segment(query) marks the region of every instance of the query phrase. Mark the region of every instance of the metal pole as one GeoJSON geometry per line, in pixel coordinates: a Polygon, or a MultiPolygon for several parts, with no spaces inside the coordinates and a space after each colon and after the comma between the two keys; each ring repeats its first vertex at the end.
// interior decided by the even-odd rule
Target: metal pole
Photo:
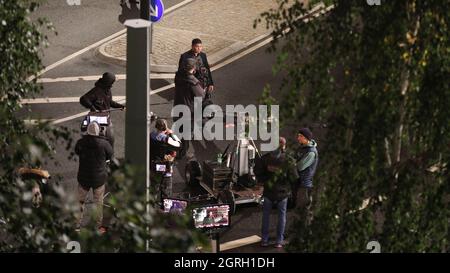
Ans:
{"type": "Polygon", "coordinates": [[[153,54],[153,41],[154,25],[152,22],[150,30],[151,33],[150,36],[151,36],[150,43],[150,53],[153,54]]]}
{"type": "Polygon", "coordinates": [[[210,234],[211,246],[212,253],[220,253],[220,247],[219,232],[215,232],[210,234]]]}
{"type": "MultiPolygon", "coordinates": [[[[150,0],[141,0],[140,5],[140,18],[144,20],[150,21],[150,0]]],[[[153,25],[152,23],[150,30],[150,39],[149,41],[150,53],[153,53],[153,25]]]]}
{"type": "Polygon", "coordinates": [[[140,3],[140,18],[144,20],[150,21],[150,0],[141,0],[140,3]]]}
{"type": "MultiPolygon", "coordinates": [[[[149,131],[150,123],[150,86],[149,73],[150,69],[149,54],[149,41],[150,37],[149,33],[150,25],[149,21],[141,19],[127,20],[124,25],[127,27],[127,44],[126,93],[127,105],[125,131],[125,157],[126,161],[137,167],[137,181],[136,187],[141,187],[145,182],[146,188],[146,212],[149,213],[150,183],[150,155],[149,131]]],[[[148,240],[145,245],[148,251],[148,240]]]]}

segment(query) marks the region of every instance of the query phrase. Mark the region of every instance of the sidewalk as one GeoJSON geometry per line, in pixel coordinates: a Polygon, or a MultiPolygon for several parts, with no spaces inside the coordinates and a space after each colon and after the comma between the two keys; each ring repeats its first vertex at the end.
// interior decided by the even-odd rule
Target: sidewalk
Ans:
{"type": "MultiPolygon", "coordinates": [[[[254,20],[260,17],[261,13],[278,7],[276,0],[195,0],[165,15],[161,21],[154,24],[153,41],[153,53],[150,58],[151,62],[151,71],[156,72],[176,72],[180,55],[190,49],[192,38],[200,38],[203,42],[204,52],[208,54],[208,60],[211,66],[269,36],[271,31],[265,28],[265,23],[258,24],[257,29],[253,28],[254,20]]],[[[108,62],[126,65],[126,33],[104,44],[98,48],[99,57],[108,62]]]]}

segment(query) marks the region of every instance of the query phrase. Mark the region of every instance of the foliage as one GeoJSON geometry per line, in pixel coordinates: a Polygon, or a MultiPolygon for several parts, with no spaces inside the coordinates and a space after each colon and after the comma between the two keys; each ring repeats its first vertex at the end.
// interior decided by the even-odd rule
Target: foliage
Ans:
{"type": "Polygon", "coordinates": [[[108,227],[109,231],[102,235],[98,233],[83,229],[79,237],[83,252],[166,252],[170,253],[179,252],[196,252],[198,247],[204,247],[207,243],[206,237],[202,234],[190,227],[190,219],[188,215],[168,214],[162,213],[154,195],[149,194],[149,202],[148,211],[146,210],[145,193],[145,183],[137,184],[136,181],[142,181],[139,178],[139,170],[130,165],[116,162],[117,166],[115,166],[108,184],[112,193],[112,197],[107,200],[108,204],[115,208],[117,212],[116,218],[112,216],[112,210],[105,209],[105,214],[112,218],[108,227]],[[147,240],[150,243],[146,245],[147,240]]]}
{"type": "Polygon", "coordinates": [[[380,6],[370,6],[364,1],[333,0],[334,7],[325,15],[306,21],[300,19],[307,9],[297,1],[279,0],[279,9],[266,12],[262,17],[276,39],[272,47],[280,51],[275,70],[286,75],[281,91],[273,96],[280,98],[282,119],[303,122],[326,124],[328,129],[314,132],[324,134],[319,143],[321,159],[315,181],[314,218],[309,227],[298,221],[290,246],[290,251],[351,252],[365,251],[366,243],[378,239],[384,252],[449,252],[449,221],[450,217],[448,167],[450,155],[450,98],[449,77],[450,73],[449,14],[450,3],[445,1],[382,1],[380,6]]]}
{"type": "Polygon", "coordinates": [[[32,206],[32,183],[22,180],[17,171],[21,167],[43,167],[48,160],[52,161],[55,151],[55,146],[63,143],[67,150],[72,149],[71,132],[67,129],[40,122],[35,126],[27,126],[24,121],[26,117],[17,115],[22,109],[21,99],[37,96],[42,88],[37,83],[38,72],[43,68],[39,55],[40,48],[48,43],[42,29],[53,29],[45,19],[30,20],[30,14],[40,5],[35,1],[12,1],[0,0],[0,155],[0,252],[67,252],[67,243],[71,241],[80,241],[82,252],[141,252],[145,251],[158,252],[193,252],[196,245],[201,246],[205,241],[202,236],[189,230],[188,219],[161,215],[155,207],[155,202],[150,198],[149,214],[145,209],[146,202],[142,187],[137,187],[136,173],[132,166],[122,165],[114,171],[111,183],[116,185],[111,202],[116,208],[118,218],[112,222],[109,232],[102,236],[94,229],[85,229],[79,234],[75,233],[75,219],[79,201],[70,198],[77,194],[70,194],[61,187],[58,180],[52,179],[49,185],[49,192],[44,195],[44,203],[38,209],[32,206]],[[149,248],[145,246],[145,240],[151,240],[149,248]]]}

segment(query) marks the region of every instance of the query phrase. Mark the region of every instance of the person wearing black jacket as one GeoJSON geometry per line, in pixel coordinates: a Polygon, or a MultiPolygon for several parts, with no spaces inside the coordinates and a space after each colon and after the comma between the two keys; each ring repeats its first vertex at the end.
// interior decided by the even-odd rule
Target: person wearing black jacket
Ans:
{"type": "MultiPolygon", "coordinates": [[[[189,108],[191,115],[191,132],[193,131],[194,123],[194,98],[197,97],[203,98],[205,93],[203,89],[199,80],[194,76],[195,66],[196,64],[194,59],[187,59],[183,64],[184,68],[176,73],[175,78],[175,90],[174,101],[173,106],[181,105],[185,105],[189,108]]],[[[179,154],[179,157],[184,157],[189,147],[189,141],[182,139],[182,147],[179,154]]],[[[181,115],[177,117],[173,117],[174,123],[183,116],[181,115]]]]}
{"type": "Polygon", "coordinates": [[[107,161],[113,158],[113,150],[109,142],[103,137],[99,136],[100,128],[97,122],[92,122],[88,125],[87,134],[77,141],[75,148],[75,152],[79,157],[79,166],[77,178],[79,183],[78,188],[78,196],[80,204],[80,214],[76,229],[80,229],[84,211],[86,198],[90,190],[93,189],[93,195],[97,210],[96,224],[100,231],[102,231],[103,211],[103,198],[105,190],[105,184],[108,178],[107,161]]]}
{"type": "Polygon", "coordinates": [[[192,40],[192,49],[184,53],[180,57],[179,62],[178,71],[183,70],[185,64],[188,59],[195,59],[195,69],[194,76],[199,80],[202,87],[205,91],[205,101],[209,101],[211,97],[211,93],[214,89],[214,84],[209,64],[206,55],[202,50],[203,49],[202,42],[198,37],[192,40]]]}
{"type": "Polygon", "coordinates": [[[291,164],[289,157],[286,154],[286,139],[280,136],[280,145],[278,149],[263,156],[262,160],[263,166],[263,173],[260,179],[264,180],[263,203],[262,230],[262,246],[268,246],[269,232],[269,226],[270,212],[273,206],[277,206],[278,214],[277,237],[275,247],[278,248],[283,248],[284,234],[286,223],[286,217],[288,197],[291,195],[291,184],[290,180],[295,179],[296,175],[295,170],[295,165],[291,164]]]}
{"type": "MultiPolygon", "coordinates": [[[[116,79],[115,74],[107,72],[102,75],[102,77],[95,83],[95,87],[93,88],[81,97],[80,98],[80,104],[85,107],[89,109],[93,112],[102,111],[107,111],[111,108],[119,108],[123,110],[125,109],[125,106],[119,103],[115,102],[112,98],[112,94],[111,90],[112,86],[116,79]]],[[[113,125],[111,120],[106,132],[106,136],[110,142],[112,147],[114,147],[114,138],[113,125]]]]}
{"type": "Polygon", "coordinates": [[[157,119],[155,123],[155,130],[150,133],[150,149],[151,171],[151,185],[153,186],[152,190],[158,193],[157,200],[162,201],[163,198],[172,196],[172,186],[173,166],[176,155],[176,151],[174,147],[169,145],[169,141],[172,137],[173,132],[169,128],[165,119],[157,119]],[[166,171],[158,171],[156,168],[157,165],[165,165],[166,171]]]}

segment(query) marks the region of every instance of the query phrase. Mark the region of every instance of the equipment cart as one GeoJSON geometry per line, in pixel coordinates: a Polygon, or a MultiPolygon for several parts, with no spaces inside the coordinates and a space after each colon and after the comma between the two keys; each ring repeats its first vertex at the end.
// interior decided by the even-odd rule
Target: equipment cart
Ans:
{"type": "Polygon", "coordinates": [[[206,160],[201,164],[195,159],[190,160],[186,166],[185,173],[185,177],[187,185],[199,185],[207,192],[209,196],[215,199],[220,203],[229,204],[231,214],[235,214],[237,205],[249,203],[261,203],[263,191],[263,185],[257,182],[253,171],[255,164],[255,158],[259,153],[253,141],[247,137],[236,142],[232,147],[231,151],[227,153],[231,145],[228,146],[219,160],[215,161],[206,160]]]}

